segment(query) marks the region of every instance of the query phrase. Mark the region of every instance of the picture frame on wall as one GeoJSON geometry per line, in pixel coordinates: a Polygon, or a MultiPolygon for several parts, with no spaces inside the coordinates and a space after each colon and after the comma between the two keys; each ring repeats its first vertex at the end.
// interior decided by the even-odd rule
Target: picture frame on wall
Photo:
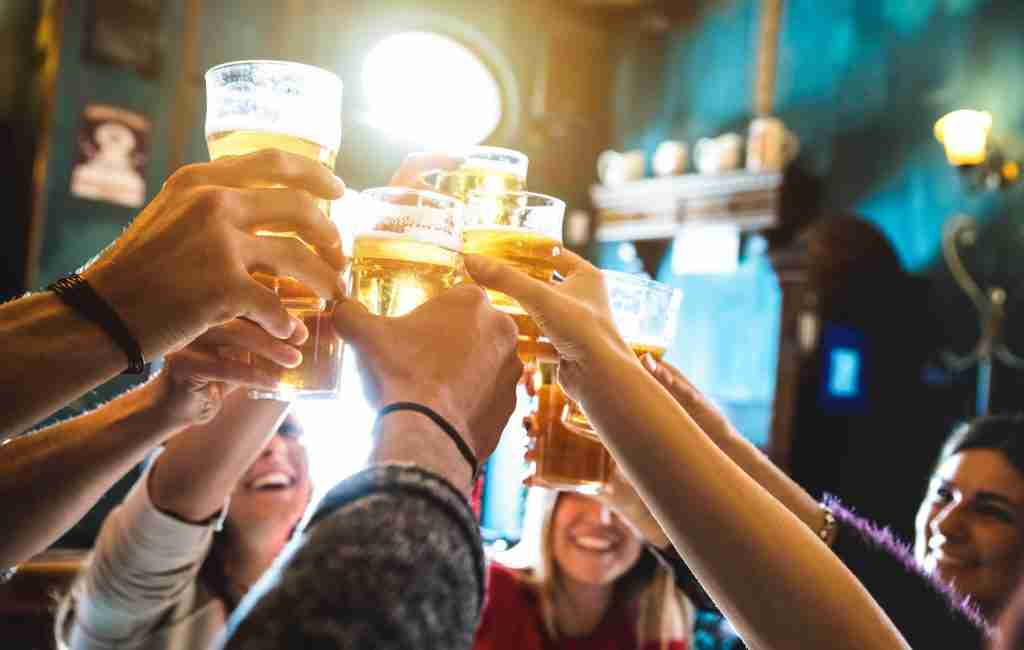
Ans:
{"type": "Polygon", "coordinates": [[[153,79],[159,77],[162,63],[163,46],[161,37],[160,26],[164,0],[89,0],[83,56],[86,60],[120,67],[131,70],[146,78],[153,79]]]}
{"type": "Polygon", "coordinates": [[[147,117],[123,108],[101,104],[89,104],[84,107],[79,127],[76,157],[71,177],[70,194],[75,197],[138,209],[144,205],[146,194],[144,171],[148,157],[151,123],[147,117]]]}

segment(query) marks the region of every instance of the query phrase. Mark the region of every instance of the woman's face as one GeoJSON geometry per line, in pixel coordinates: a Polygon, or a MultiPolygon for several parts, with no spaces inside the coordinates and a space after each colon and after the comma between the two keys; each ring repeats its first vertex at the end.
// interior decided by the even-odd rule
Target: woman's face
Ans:
{"type": "Polygon", "coordinates": [[[274,436],[269,440],[259,456],[247,470],[232,493],[229,508],[228,519],[234,529],[244,534],[263,535],[285,538],[299,521],[309,502],[312,488],[308,468],[306,452],[300,441],[301,427],[292,415],[284,420],[274,436]]]}
{"type": "Polygon", "coordinates": [[[561,571],[569,577],[579,582],[593,586],[609,585],[629,571],[639,558],[642,548],[640,538],[620,517],[594,498],[572,493],[561,493],[558,499],[552,521],[552,539],[554,559],[561,571]]]}
{"type": "Polygon", "coordinates": [[[1024,478],[999,451],[982,449],[969,449],[951,456],[942,463],[932,477],[927,494],[918,511],[916,523],[915,558],[928,573],[933,572],[966,595],[971,595],[988,614],[998,611],[1013,593],[1024,556],[1024,478]]]}

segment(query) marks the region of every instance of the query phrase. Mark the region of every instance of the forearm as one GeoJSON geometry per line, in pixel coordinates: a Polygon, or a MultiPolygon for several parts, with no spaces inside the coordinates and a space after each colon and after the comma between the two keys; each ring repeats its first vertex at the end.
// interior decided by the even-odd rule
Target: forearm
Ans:
{"type": "Polygon", "coordinates": [[[818,501],[774,464],[767,456],[748,440],[736,433],[727,437],[710,437],[717,447],[749,476],[812,530],[816,532],[823,530],[825,526],[825,515],[818,501]]]}
{"type": "Polygon", "coordinates": [[[49,546],[80,519],[115,482],[145,457],[146,453],[176,431],[175,427],[156,406],[163,388],[158,379],[126,393],[92,412],[14,439],[0,446],[0,503],[4,503],[4,535],[0,537],[0,566],[8,566],[25,560],[49,546]]]}
{"type": "Polygon", "coordinates": [[[390,465],[371,468],[341,483],[324,499],[301,541],[249,593],[230,620],[225,648],[301,648],[308,647],[361,648],[380,647],[470,649],[483,598],[483,555],[476,523],[465,497],[438,476],[420,469],[390,465]],[[296,619],[295,611],[308,613],[296,619]]]}
{"type": "Polygon", "coordinates": [[[610,450],[707,591],[749,644],[761,648],[810,647],[856,648],[901,648],[906,644],[865,590],[811,530],[719,450],[675,401],[636,361],[614,353],[593,370],[594,376],[617,377],[616,381],[587,382],[580,399],[588,416],[599,432],[631,431],[631,436],[603,436],[610,450]]]}
{"type": "Polygon", "coordinates": [[[101,328],[80,316],[68,307],[53,292],[42,292],[0,305],[0,339],[3,343],[3,362],[0,366],[0,404],[4,404],[4,412],[0,422],[0,439],[22,432],[93,388],[116,376],[127,367],[127,359],[124,353],[101,328]]]}
{"type": "Polygon", "coordinates": [[[149,479],[149,491],[155,507],[191,522],[204,521],[221,509],[226,499],[278,427],[288,410],[288,403],[271,400],[250,400],[241,388],[227,398],[220,413],[209,424],[192,427],[171,440],[155,463],[149,479]]]}

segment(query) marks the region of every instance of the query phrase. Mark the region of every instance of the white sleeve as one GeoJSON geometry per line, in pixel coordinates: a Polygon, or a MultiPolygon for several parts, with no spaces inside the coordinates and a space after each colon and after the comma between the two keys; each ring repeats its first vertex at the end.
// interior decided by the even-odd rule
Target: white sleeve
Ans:
{"type": "Polygon", "coordinates": [[[127,642],[151,632],[165,614],[181,602],[195,599],[197,573],[209,550],[216,524],[198,525],[186,522],[161,512],[152,504],[147,487],[149,474],[148,470],[140,478],[123,503],[109,514],[103,525],[90,561],[77,587],[72,639],[84,637],[100,643],[127,642]]]}

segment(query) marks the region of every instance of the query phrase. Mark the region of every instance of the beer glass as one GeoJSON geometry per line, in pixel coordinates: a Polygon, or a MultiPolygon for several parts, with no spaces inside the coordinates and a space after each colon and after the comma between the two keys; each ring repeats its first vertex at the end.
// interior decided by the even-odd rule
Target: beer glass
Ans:
{"type": "MultiPolygon", "coordinates": [[[[227,63],[213,67],[206,73],[207,107],[205,130],[211,160],[231,155],[243,155],[267,148],[281,149],[319,162],[333,171],[341,137],[341,112],[342,82],[335,74],[319,68],[293,62],[253,60],[227,63]]],[[[342,347],[325,315],[331,309],[329,302],[313,294],[299,291],[300,295],[282,295],[283,304],[292,314],[304,320],[310,331],[310,338],[302,348],[303,362],[297,369],[285,369],[258,357],[253,362],[280,376],[276,391],[251,391],[250,396],[285,400],[334,397],[339,387],[342,347]]],[[[301,238],[295,233],[261,230],[258,235],[301,238]]],[[[329,217],[331,203],[317,198],[317,206],[329,217]]]]}
{"type": "MultiPolygon", "coordinates": [[[[681,291],[643,276],[615,271],[602,270],[604,277],[613,319],[618,331],[639,359],[648,353],[660,361],[666,352],[675,334],[682,295],[681,291]]],[[[596,434],[577,403],[570,400],[565,407],[563,419],[575,432],[596,437],[596,434]]]]}
{"type": "Polygon", "coordinates": [[[533,455],[530,471],[534,483],[555,489],[569,490],[589,494],[597,494],[608,480],[614,465],[611,457],[597,437],[575,433],[572,427],[563,421],[563,412],[569,400],[557,382],[557,362],[539,362],[534,378],[535,394],[533,420],[537,430],[530,431],[530,445],[533,455]]]}
{"type": "Polygon", "coordinates": [[[453,196],[466,202],[471,194],[478,191],[496,193],[525,190],[528,165],[528,156],[515,150],[488,146],[476,146],[465,150],[452,152],[452,157],[463,161],[456,170],[436,170],[426,173],[423,177],[424,182],[439,192],[453,196]]]}
{"type": "Polygon", "coordinates": [[[462,275],[462,249],[463,206],[460,201],[438,193],[407,188],[386,187],[366,190],[360,193],[355,215],[345,219],[355,230],[352,247],[351,294],[373,314],[391,317],[402,316],[455,284],[462,275]]]}
{"type": "MultiPolygon", "coordinates": [[[[533,476],[536,482],[560,489],[572,490],[592,494],[598,492],[610,476],[614,463],[577,403],[567,398],[557,385],[537,387],[539,434],[534,441],[535,459],[533,465],[533,476]],[[546,402],[540,396],[550,394],[546,402]]],[[[675,333],[682,295],[680,291],[642,276],[603,270],[614,323],[637,357],[650,353],[659,359],[665,354],[675,333]]]]}
{"type": "MultiPolygon", "coordinates": [[[[565,203],[557,198],[529,192],[490,192],[476,191],[469,194],[466,210],[463,252],[496,258],[542,281],[551,282],[554,274],[554,260],[561,252],[565,203]]],[[[494,307],[509,314],[515,321],[519,330],[518,353],[524,362],[539,359],[557,360],[557,353],[522,307],[512,298],[499,292],[488,290],[488,297],[494,307]]]]}

